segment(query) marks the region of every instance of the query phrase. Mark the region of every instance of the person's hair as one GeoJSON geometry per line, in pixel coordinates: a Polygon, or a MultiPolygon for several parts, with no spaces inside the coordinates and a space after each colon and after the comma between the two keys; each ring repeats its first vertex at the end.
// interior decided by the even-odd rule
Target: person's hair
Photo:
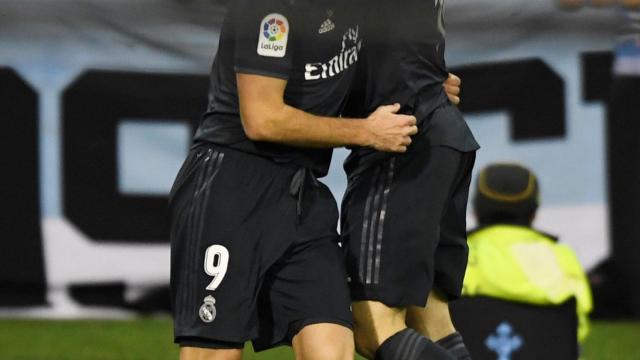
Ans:
{"type": "Polygon", "coordinates": [[[476,191],[473,203],[476,215],[480,226],[486,226],[496,224],[512,224],[526,226],[530,226],[537,210],[539,203],[539,186],[536,176],[527,168],[518,164],[496,163],[488,166],[481,171],[476,182],[476,191]]]}

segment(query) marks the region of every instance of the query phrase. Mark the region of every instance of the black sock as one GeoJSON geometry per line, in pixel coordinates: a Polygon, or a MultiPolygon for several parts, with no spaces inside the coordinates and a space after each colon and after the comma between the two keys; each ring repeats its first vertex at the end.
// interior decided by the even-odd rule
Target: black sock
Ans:
{"type": "Polygon", "coordinates": [[[460,333],[456,332],[450,335],[449,335],[442,339],[437,341],[436,343],[454,355],[456,359],[461,360],[471,360],[470,354],[464,343],[463,339],[460,333]]]}
{"type": "Polygon", "coordinates": [[[412,329],[405,329],[395,334],[386,340],[377,350],[375,360],[456,360],[448,352],[419,333],[412,329]]]}

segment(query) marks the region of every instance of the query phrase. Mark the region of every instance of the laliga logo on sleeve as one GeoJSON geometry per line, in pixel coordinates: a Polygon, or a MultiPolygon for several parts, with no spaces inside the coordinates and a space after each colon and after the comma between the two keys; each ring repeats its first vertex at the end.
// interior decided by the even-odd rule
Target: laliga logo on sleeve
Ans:
{"type": "Polygon", "coordinates": [[[285,56],[287,46],[289,30],[289,24],[287,18],[280,14],[273,13],[266,16],[263,20],[260,28],[258,46],[257,51],[258,55],[268,57],[276,57],[280,58],[285,56]]]}

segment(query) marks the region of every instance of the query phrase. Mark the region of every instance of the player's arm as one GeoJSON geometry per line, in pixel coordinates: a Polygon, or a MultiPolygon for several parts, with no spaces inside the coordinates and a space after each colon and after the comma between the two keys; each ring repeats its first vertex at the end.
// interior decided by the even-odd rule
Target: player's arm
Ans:
{"type": "Polygon", "coordinates": [[[251,140],[273,142],[302,147],[321,147],[366,146],[382,151],[397,152],[404,152],[411,143],[410,136],[417,133],[416,120],[413,116],[395,114],[401,108],[398,104],[380,107],[366,119],[346,119],[316,116],[290,106],[283,101],[287,80],[254,74],[237,73],[236,78],[240,104],[241,119],[246,134],[251,140]]]}

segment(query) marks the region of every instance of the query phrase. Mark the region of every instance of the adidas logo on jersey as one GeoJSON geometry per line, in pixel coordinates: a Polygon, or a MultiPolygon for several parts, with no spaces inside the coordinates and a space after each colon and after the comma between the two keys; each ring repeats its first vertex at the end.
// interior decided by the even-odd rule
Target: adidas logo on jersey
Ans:
{"type": "Polygon", "coordinates": [[[335,24],[330,20],[332,19],[326,19],[320,27],[318,31],[319,34],[323,34],[331,31],[335,29],[335,24]]]}

